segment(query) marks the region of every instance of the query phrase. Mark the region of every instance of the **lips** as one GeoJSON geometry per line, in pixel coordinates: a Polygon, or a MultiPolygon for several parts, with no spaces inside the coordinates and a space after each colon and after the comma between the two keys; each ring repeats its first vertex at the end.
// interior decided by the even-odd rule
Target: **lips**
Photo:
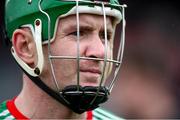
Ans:
{"type": "Polygon", "coordinates": [[[82,66],[80,67],[80,71],[79,71],[81,75],[81,85],[84,86],[97,86],[99,83],[100,77],[102,73],[102,71],[99,71],[101,70],[97,67],[82,66]]]}
{"type": "Polygon", "coordinates": [[[102,72],[97,68],[80,68],[80,72],[86,72],[96,74],[101,74],[102,72]]]}

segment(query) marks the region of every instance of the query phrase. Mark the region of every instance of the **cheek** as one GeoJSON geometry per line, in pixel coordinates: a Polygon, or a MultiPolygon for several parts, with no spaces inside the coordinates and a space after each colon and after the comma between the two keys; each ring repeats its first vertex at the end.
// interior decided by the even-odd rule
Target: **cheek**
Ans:
{"type": "Polygon", "coordinates": [[[69,85],[75,81],[76,79],[76,73],[77,75],[76,68],[76,61],[72,60],[60,59],[55,59],[57,60],[53,60],[53,64],[54,68],[55,76],[57,80],[57,81],[61,88],[67,85],[69,85]]]}
{"type": "Polygon", "coordinates": [[[52,48],[51,51],[52,55],[63,56],[72,56],[76,55],[76,44],[74,44],[71,42],[61,42],[51,47],[52,48]]]}
{"type": "Polygon", "coordinates": [[[65,77],[63,78],[72,77],[75,73],[76,75],[76,66],[77,68],[76,61],[75,60],[71,60],[61,59],[55,59],[57,60],[53,60],[54,71],[55,71],[57,77],[63,77],[61,78],[65,77]]]}
{"type": "Polygon", "coordinates": [[[112,59],[113,55],[113,51],[112,47],[108,46],[107,51],[107,55],[108,59],[112,59]]]}
{"type": "MultiPolygon", "coordinates": [[[[105,78],[107,78],[110,74],[112,70],[113,64],[114,63],[108,62],[106,64],[105,74],[105,78]]],[[[108,50],[107,54],[108,58],[109,59],[113,59],[113,53],[112,48],[109,47],[108,50]]]]}
{"type": "MultiPolygon", "coordinates": [[[[53,67],[57,80],[66,81],[72,79],[73,79],[76,74],[77,63],[76,60],[72,59],[52,59],[53,67]]],[[[66,39],[59,39],[61,40],[56,39],[51,45],[50,48],[51,46],[51,55],[54,56],[77,56],[76,54],[77,48],[76,48],[77,46],[75,41],[73,41],[66,39]]]]}

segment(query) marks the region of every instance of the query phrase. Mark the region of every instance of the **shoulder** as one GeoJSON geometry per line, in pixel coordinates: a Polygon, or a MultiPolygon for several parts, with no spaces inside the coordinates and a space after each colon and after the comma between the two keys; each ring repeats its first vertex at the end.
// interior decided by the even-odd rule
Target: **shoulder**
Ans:
{"type": "Polygon", "coordinates": [[[0,120],[8,119],[9,120],[13,119],[9,111],[10,110],[8,110],[6,105],[7,101],[4,101],[4,102],[0,104],[0,120]]]}
{"type": "Polygon", "coordinates": [[[93,111],[93,120],[124,120],[124,119],[117,116],[109,111],[106,110],[102,108],[98,108],[94,110],[93,111]]]}

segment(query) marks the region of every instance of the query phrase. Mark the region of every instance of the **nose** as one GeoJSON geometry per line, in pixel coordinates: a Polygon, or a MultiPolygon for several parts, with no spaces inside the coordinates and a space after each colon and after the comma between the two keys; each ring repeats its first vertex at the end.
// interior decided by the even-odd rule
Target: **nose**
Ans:
{"type": "Polygon", "coordinates": [[[93,37],[92,35],[90,39],[92,40],[89,40],[85,54],[86,57],[98,58],[102,58],[103,59],[105,55],[105,45],[100,38],[99,35],[93,35],[93,37]]]}

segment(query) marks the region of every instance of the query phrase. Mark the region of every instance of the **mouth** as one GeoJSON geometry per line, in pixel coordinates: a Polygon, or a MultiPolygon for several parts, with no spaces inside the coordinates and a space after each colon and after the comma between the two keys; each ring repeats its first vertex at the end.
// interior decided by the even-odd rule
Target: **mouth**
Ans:
{"type": "Polygon", "coordinates": [[[80,69],[80,72],[90,74],[94,75],[92,74],[97,75],[101,75],[102,73],[99,69],[93,68],[89,68],[91,69],[80,69]]]}
{"type": "Polygon", "coordinates": [[[84,79],[83,80],[82,82],[83,86],[97,86],[99,82],[99,79],[102,73],[99,69],[94,68],[88,69],[90,68],[86,69],[80,69],[80,73],[84,79]]]}

